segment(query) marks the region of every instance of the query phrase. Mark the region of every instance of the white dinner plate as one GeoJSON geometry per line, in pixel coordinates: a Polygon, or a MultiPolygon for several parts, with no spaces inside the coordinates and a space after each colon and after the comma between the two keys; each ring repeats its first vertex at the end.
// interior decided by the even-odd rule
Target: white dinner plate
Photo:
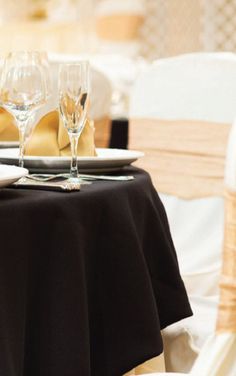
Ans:
{"type": "MultiPolygon", "coordinates": [[[[101,149],[97,148],[97,156],[89,157],[78,157],[78,169],[82,172],[107,172],[119,169],[132,163],[144,155],[142,152],[122,149],[101,149]]],[[[67,171],[70,167],[70,157],[25,156],[24,161],[24,166],[32,172],[43,172],[48,171],[57,173],[58,172],[67,171]]],[[[18,164],[18,149],[8,148],[10,149],[0,149],[0,162],[6,164],[18,164]]]]}
{"type": "Polygon", "coordinates": [[[15,148],[19,146],[19,142],[17,141],[0,141],[0,148],[15,148]]]}
{"type": "Polygon", "coordinates": [[[16,167],[18,166],[8,165],[0,165],[0,187],[5,187],[13,183],[18,180],[22,177],[27,175],[28,174],[28,170],[24,168],[16,167]]]}

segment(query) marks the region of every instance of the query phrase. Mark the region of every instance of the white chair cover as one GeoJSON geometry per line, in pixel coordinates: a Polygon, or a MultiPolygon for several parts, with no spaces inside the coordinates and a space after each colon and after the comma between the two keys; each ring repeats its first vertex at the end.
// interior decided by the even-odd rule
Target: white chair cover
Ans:
{"type": "MultiPolygon", "coordinates": [[[[161,193],[161,198],[166,208],[172,234],[176,248],[181,272],[196,316],[187,319],[163,331],[164,341],[169,346],[165,346],[166,362],[167,371],[184,372],[189,372],[206,338],[213,332],[216,319],[216,309],[218,297],[218,284],[221,265],[221,255],[223,235],[223,197],[215,197],[190,200],[185,200],[161,193]],[[182,346],[183,351],[178,350],[178,344],[182,346]],[[190,360],[186,369],[186,359],[190,360]],[[202,326],[198,326],[197,322],[202,322],[202,326]]],[[[232,124],[236,112],[235,108],[236,100],[236,56],[229,53],[197,53],[158,61],[153,64],[137,81],[131,97],[130,110],[131,119],[193,120],[212,122],[232,124]]]]}
{"type": "MultiPolygon", "coordinates": [[[[214,334],[207,340],[191,372],[191,375],[198,376],[198,375],[205,376],[234,376],[236,373],[236,328],[231,328],[231,332],[221,327],[221,331],[214,334]]],[[[235,121],[231,130],[228,146],[227,153],[225,176],[225,181],[226,189],[235,194],[236,192],[236,121],[235,121]]],[[[231,304],[230,308],[235,310],[235,304],[236,298],[235,294],[236,288],[232,286],[231,304]],[[234,307],[232,304],[234,301],[234,307]]],[[[233,244],[235,251],[236,244],[233,244]]],[[[236,275],[234,275],[234,279],[236,279],[236,275]]],[[[222,272],[227,272],[227,269],[222,272]]]]}
{"type": "Polygon", "coordinates": [[[96,7],[96,28],[98,40],[99,52],[106,53],[119,54],[129,56],[135,56],[139,53],[140,43],[138,39],[139,35],[139,30],[145,14],[145,0],[101,0],[96,7]]]}

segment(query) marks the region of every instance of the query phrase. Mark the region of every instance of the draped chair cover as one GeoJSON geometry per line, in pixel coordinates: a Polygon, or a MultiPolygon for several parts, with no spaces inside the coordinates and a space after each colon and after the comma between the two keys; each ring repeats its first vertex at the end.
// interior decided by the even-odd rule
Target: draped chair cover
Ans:
{"type": "Polygon", "coordinates": [[[189,372],[193,365],[207,337],[214,333],[219,295],[218,285],[221,267],[221,253],[223,237],[224,209],[223,186],[225,159],[228,137],[235,114],[236,92],[236,57],[232,54],[217,53],[213,54],[196,53],[157,61],[138,78],[131,97],[130,112],[130,130],[129,139],[131,148],[144,151],[147,155],[138,165],[148,170],[167,210],[171,230],[179,261],[180,270],[186,286],[195,315],[166,329],[163,333],[166,367],[168,371],[181,372],[189,372]]]}
{"type": "Polygon", "coordinates": [[[140,47],[139,34],[140,28],[143,22],[145,13],[144,0],[103,0],[98,3],[96,10],[96,32],[99,42],[99,47],[101,51],[106,52],[119,53],[131,56],[137,55],[140,47]]]}
{"type": "MultiPolygon", "coordinates": [[[[223,256],[223,263],[221,272],[220,287],[220,300],[218,310],[217,319],[216,332],[208,338],[199,355],[190,373],[193,376],[234,376],[236,373],[236,282],[236,121],[235,121],[230,133],[227,152],[225,175],[225,218],[223,256]]],[[[167,374],[155,373],[153,376],[167,375],[167,374]]],[[[169,373],[168,375],[182,375],[184,374],[169,373]]],[[[151,375],[150,373],[141,375],[143,376],[151,375]]]]}

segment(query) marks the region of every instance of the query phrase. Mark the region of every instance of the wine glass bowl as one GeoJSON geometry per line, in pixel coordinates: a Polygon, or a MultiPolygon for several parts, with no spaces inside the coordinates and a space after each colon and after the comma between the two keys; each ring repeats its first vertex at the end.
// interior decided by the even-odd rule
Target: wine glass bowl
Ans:
{"type": "Polygon", "coordinates": [[[72,97],[69,93],[67,94],[61,95],[60,101],[60,105],[61,113],[64,123],[69,133],[76,133],[80,134],[82,132],[84,123],[86,118],[88,103],[87,96],[88,98],[88,93],[84,93],[80,92],[75,98],[74,94],[72,97]]]}
{"type": "Polygon", "coordinates": [[[25,135],[29,133],[30,120],[36,110],[46,103],[48,94],[47,91],[47,82],[45,76],[45,65],[43,65],[40,52],[32,51],[18,51],[7,54],[8,55],[4,61],[0,85],[0,104],[13,115],[19,130],[20,151],[19,164],[23,168],[24,147],[25,143],[25,135]]]}

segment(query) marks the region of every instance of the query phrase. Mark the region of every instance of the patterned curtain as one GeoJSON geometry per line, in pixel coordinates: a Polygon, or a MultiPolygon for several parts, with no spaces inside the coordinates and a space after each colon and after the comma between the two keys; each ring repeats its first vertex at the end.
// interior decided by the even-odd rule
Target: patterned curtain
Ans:
{"type": "Polygon", "coordinates": [[[146,15],[145,22],[141,31],[142,55],[151,60],[160,57],[164,57],[197,51],[236,51],[236,0],[146,0],[146,15]]]}

